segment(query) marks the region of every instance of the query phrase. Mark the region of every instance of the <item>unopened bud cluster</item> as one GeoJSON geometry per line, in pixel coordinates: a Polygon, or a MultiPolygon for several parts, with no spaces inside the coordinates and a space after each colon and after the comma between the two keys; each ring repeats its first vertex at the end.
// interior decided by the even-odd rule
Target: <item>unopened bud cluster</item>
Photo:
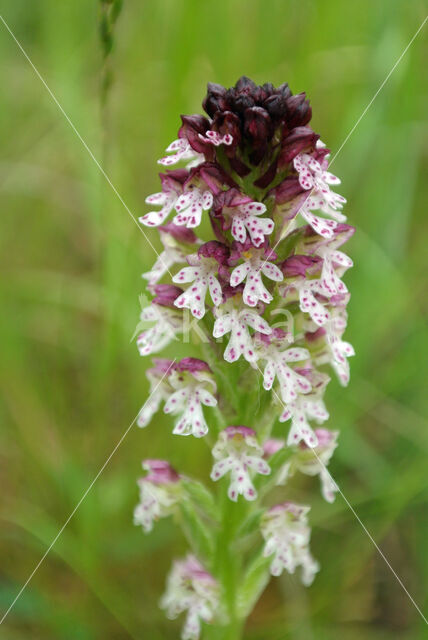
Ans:
{"type": "MultiPolygon", "coordinates": [[[[329,151],[309,125],[312,110],[304,94],[292,95],[287,84],[258,86],[243,76],[231,90],[212,83],[202,104],[207,115],[183,116],[177,139],[167,149],[167,155],[158,162],[166,171],[160,174],[162,190],[145,201],[156,208],[140,218],[141,224],[159,229],[163,249],[151,270],[143,275],[154,298],[141,314],[147,328],[136,339],[141,356],[163,353],[147,371],[151,393],[138,418],[138,426],[145,427],[158,410],[174,416],[173,434],[210,438],[213,458],[210,480],[224,482],[229,500],[259,504],[270,487],[285,485],[293,474],[319,475],[323,497],[331,503],[337,488],[326,468],[337,444],[337,432],[319,426],[330,418],[323,400],[331,369],[344,386],[349,382],[348,357],[354,353],[351,345],[342,339],[347,323],[346,308],[350,295],[341,278],[353,261],[339,249],[355,231],[346,224],[342,209],[345,199],[333,190],[341,181],[328,170],[329,151]],[[187,357],[177,362],[167,353],[173,339],[183,333],[184,315],[190,313],[210,337],[201,358],[187,357]],[[240,411],[249,392],[245,379],[252,375],[253,382],[259,374],[265,391],[264,407],[271,424],[266,426],[263,414],[244,426],[240,411]],[[270,437],[276,422],[290,424],[283,427],[283,438],[270,437]]],[[[170,617],[187,612],[182,640],[199,639],[202,623],[227,624],[229,610],[222,591],[223,585],[208,544],[204,557],[190,556],[174,564],[162,603],[170,617]]],[[[135,520],[147,533],[158,519],[190,508],[203,526],[214,532],[222,527],[216,500],[205,487],[175,472],[166,461],[147,460],[142,463],[148,474],[139,481],[140,502],[135,511],[135,520]]],[[[268,507],[257,523],[261,552],[273,576],[300,567],[303,583],[310,584],[319,567],[309,552],[308,507],[285,501],[268,507]]]]}

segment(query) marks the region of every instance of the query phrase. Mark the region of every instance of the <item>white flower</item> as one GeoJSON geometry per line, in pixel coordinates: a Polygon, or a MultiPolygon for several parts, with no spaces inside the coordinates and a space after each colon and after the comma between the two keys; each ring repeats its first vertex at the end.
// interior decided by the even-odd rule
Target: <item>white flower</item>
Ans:
{"type": "Polygon", "coordinates": [[[149,396],[141,409],[137,419],[137,425],[140,427],[146,427],[149,423],[155,413],[159,410],[161,402],[166,400],[171,392],[171,388],[168,381],[168,374],[174,369],[174,362],[166,359],[156,359],[154,367],[146,371],[146,376],[150,383],[150,391],[149,396]]]}
{"type": "Polygon", "coordinates": [[[285,299],[292,289],[298,294],[300,310],[304,313],[308,313],[310,317],[317,326],[324,326],[330,318],[330,313],[317,298],[315,294],[320,294],[325,296],[325,292],[319,279],[311,279],[304,277],[296,277],[296,279],[282,286],[280,290],[281,294],[285,299]]]}
{"type": "Polygon", "coordinates": [[[347,255],[329,245],[319,247],[316,251],[317,255],[323,258],[323,265],[320,280],[320,291],[322,291],[323,295],[330,296],[347,293],[348,289],[339,276],[337,272],[337,267],[340,267],[340,276],[349,268],[353,266],[353,262],[347,255]]]}
{"type": "Polygon", "coordinates": [[[174,165],[183,160],[190,160],[191,162],[187,167],[194,166],[204,161],[204,155],[194,151],[186,138],[179,138],[171,143],[166,150],[168,153],[175,152],[170,155],[162,158],[157,163],[166,166],[174,165]]]}
{"type": "Polygon", "coordinates": [[[335,492],[339,489],[326,468],[329,463],[337,444],[338,431],[330,431],[319,427],[315,432],[319,444],[313,448],[309,448],[302,442],[296,447],[295,452],[289,461],[280,469],[277,480],[277,484],[285,484],[288,479],[297,471],[310,476],[318,475],[320,479],[322,495],[327,502],[332,503],[335,498],[335,492]]]}
{"type": "Polygon", "coordinates": [[[326,238],[331,238],[334,236],[334,232],[337,227],[337,222],[333,220],[325,219],[312,213],[310,210],[313,199],[309,197],[303,204],[298,211],[298,212],[302,217],[314,230],[318,234],[326,238]]]}
{"type": "Polygon", "coordinates": [[[208,288],[212,300],[215,306],[219,306],[222,301],[222,291],[221,286],[216,276],[219,266],[216,260],[209,258],[205,258],[196,254],[188,256],[187,261],[191,266],[185,267],[178,272],[173,278],[174,282],[180,284],[193,282],[193,285],[177,298],[174,303],[178,308],[189,308],[193,316],[197,318],[202,318],[205,314],[205,299],[208,288]]]}
{"type": "Polygon", "coordinates": [[[248,234],[254,246],[258,247],[262,245],[266,235],[270,235],[274,228],[274,222],[269,218],[259,218],[266,210],[266,206],[259,202],[252,202],[240,205],[230,210],[230,215],[232,216],[231,231],[233,238],[240,243],[244,243],[248,234]]]}
{"type": "Polygon", "coordinates": [[[231,480],[228,490],[228,495],[231,500],[237,501],[238,495],[243,495],[246,500],[256,500],[257,493],[251,480],[250,471],[265,475],[270,474],[270,468],[263,458],[263,449],[258,444],[255,431],[245,426],[229,426],[220,433],[219,438],[212,451],[213,456],[217,461],[214,465],[210,476],[213,481],[218,480],[230,471],[231,480]]]}
{"type": "Polygon", "coordinates": [[[349,383],[350,375],[350,367],[347,359],[355,354],[353,346],[349,343],[342,340],[342,335],[346,327],[346,314],[339,311],[335,313],[331,320],[326,327],[326,340],[330,350],[330,357],[328,360],[334,369],[342,385],[345,386],[349,383]]]}
{"type": "Polygon", "coordinates": [[[207,130],[204,137],[202,134],[199,134],[199,138],[203,141],[207,143],[213,144],[215,146],[219,146],[223,144],[229,146],[233,143],[233,135],[229,134],[222,135],[215,131],[211,130],[207,130]]]}
{"type": "Polygon", "coordinates": [[[329,415],[319,392],[305,395],[298,395],[296,399],[286,405],[279,419],[281,422],[285,422],[291,418],[291,426],[287,440],[287,446],[297,444],[303,439],[307,446],[312,448],[317,446],[318,442],[316,434],[309,424],[309,420],[314,420],[319,423],[321,423],[328,419],[329,415]]]}
{"type": "Polygon", "coordinates": [[[255,307],[259,300],[265,303],[270,303],[273,298],[263,283],[261,275],[262,273],[268,278],[273,281],[279,282],[283,280],[283,275],[279,268],[274,264],[263,259],[259,252],[243,251],[242,256],[247,259],[242,263],[233,269],[230,278],[230,283],[233,288],[246,280],[243,296],[244,303],[251,307],[255,307]]]}
{"type": "Polygon", "coordinates": [[[140,354],[144,356],[161,351],[165,347],[173,340],[176,339],[176,335],[183,331],[182,320],[181,314],[173,309],[155,304],[152,304],[141,311],[140,318],[142,322],[154,323],[154,326],[142,332],[137,339],[137,344],[140,354]]]}
{"type": "Polygon", "coordinates": [[[261,527],[261,533],[266,542],[263,553],[265,557],[275,555],[270,566],[270,571],[273,576],[279,576],[285,570],[292,574],[298,566],[302,566],[302,582],[306,586],[311,584],[315,575],[319,570],[319,565],[312,557],[309,550],[310,530],[306,515],[311,507],[297,505],[292,503],[286,502],[270,509],[263,517],[261,527]]]}
{"type": "Polygon", "coordinates": [[[179,499],[179,495],[178,484],[180,477],[170,465],[168,462],[161,460],[145,460],[142,464],[143,468],[149,473],[144,477],[139,479],[138,483],[140,491],[140,501],[134,511],[134,524],[142,526],[143,530],[147,533],[151,531],[153,527],[153,522],[161,518],[166,517],[172,513],[174,507],[179,499]]]}
{"type": "MultiPolygon", "coordinates": [[[[306,190],[313,190],[311,197],[314,201],[309,208],[320,208],[325,207],[325,213],[334,210],[341,209],[346,201],[344,197],[331,191],[330,184],[340,184],[340,179],[322,168],[320,163],[316,159],[310,155],[302,152],[295,157],[293,163],[295,168],[299,175],[299,181],[302,187],[306,190]]],[[[346,219],[344,215],[340,215],[339,221],[346,219]]]]}
{"type": "Polygon", "coordinates": [[[213,195],[208,189],[203,190],[190,184],[187,191],[182,194],[177,200],[175,204],[175,209],[178,213],[173,219],[174,224],[181,226],[185,226],[188,228],[193,228],[200,225],[203,211],[207,211],[211,209],[213,202],[213,195]]]}
{"type": "Polygon", "coordinates": [[[216,385],[209,371],[207,364],[193,358],[186,358],[178,363],[175,369],[169,377],[169,383],[174,390],[169,397],[164,407],[164,413],[178,416],[172,433],[180,435],[193,435],[197,437],[203,437],[208,431],[208,426],[204,417],[202,406],[217,406],[217,400],[206,387],[211,386],[214,394],[216,390],[216,385]]]}
{"type": "Polygon", "coordinates": [[[310,155],[302,152],[295,157],[293,163],[295,168],[299,175],[299,181],[302,187],[306,190],[311,190],[310,195],[299,210],[300,215],[306,220],[317,233],[324,237],[329,238],[333,237],[334,231],[337,226],[337,222],[342,222],[347,219],[339,210],[347,200],[340,195],[330,190],[330,184],[340,184],[340,179],[324,169],[318,161],[310,155]],[[313,214],[310,210],[319,210],[335,219],[336,220],[327,220],[313,214]]]}
{"type": "Polygon", "coordinates": [[[173,619],[183,612],[187,612],[186,620],[181,635],[182,640],[199,640],[201,629],[200,621],[211,622],[219,606],[219,587],[216,581],[204,568],[193,555],[189,555],[183,560],[175,561],[167,581],[167,589],[160,602],[160,606],[165,609],[168,617],[173,619]]]}
{"type": "Polygon", "coordinates": [[[232,310],[223,314],[216,319],[213,330],[213,337],[219,338],[230,332],[231,333],[228,344],[224,352],[224,359],[229,362],[235,362],[242,354],[248,362],[255,362],[258,357],[251,338],[248,327],[266,335],[271,333],[272,329],[268,324],[256,311],[245,309],[240,310],[236,309],[232,310]]]}
{"type": "Polygon", "coordinates": [[[161,207],[160,211],[152,211],[139,218],[139,221],[144,225],[153,227],[161,225],[166,219],[174,208],[179,196],[179,191],[171,186],[173,181],[170,181],[170,185],[164,185],[164,191],[153,194],[146,198],[145,202],[149,204],[162,206],[161,207]]]}
{"type": "MultiPolygon", "coordinates": [[[[185,263],[186,257],[183,247],[170,232],[165,231],[160,234],[160,238],[164,249],[159,255],[152,268],[147,272],[142,274],[142,277],[146,279],[149,285],[157,284],[163,277],[166,273],[170,273],[170,269],[176,264],[185,263]]],[[[194,232],[185,232],[189,234],[194,232]]]]}
{"type": "Polygon", "coordinates": [[[265,362],[263,386],[267,391],[272,388],[275,378],[278,380],[281,397],[284,403],[289,403],[296,399],[298,394],[305,394],[311,391],[311,384],[305,377],[299,374],[290,367],[288,363],[293,362],[297,362],[309,359],[310,355],[307,349],[294,347],[287,349],[282,349],[274,343],[268,345],[261,342],[261,348],[260,355],[265,362]]]}

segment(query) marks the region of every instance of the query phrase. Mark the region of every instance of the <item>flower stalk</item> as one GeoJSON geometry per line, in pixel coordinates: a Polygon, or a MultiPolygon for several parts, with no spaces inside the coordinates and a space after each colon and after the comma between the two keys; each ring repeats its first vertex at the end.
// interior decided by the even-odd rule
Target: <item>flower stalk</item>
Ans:
{"type": "Polygon", "coordinates": [[[323,427],[329,416],[323,397],[332,370],[342,385],[349,383],[349,357],[353,355],[352,345],[342,339],[347,320],[346,308],[350,295],[342,277],[353,261],[339,249],[354,234],[341,210],[346,200],[332,189],[341,181],[328,171],[329,151],[309,125],[312,111],[305,94],[293,95],[287,84],[258,86],[243,76],[231,89],[210,83],[202,106],[208,115],[183,116],[177,139],[167,149],[167,155],[160,159],[162,190],[145,201],[156,208],[139,218],[142,225],[159,228],[163,249],[151,270],[143,275],[153,299],[140,316],[145,328],[136,339],[141,356],[153,356],[153,366],[147,370],[151,393],[138,418],[138,425],[145,428],[160,409],[173,419],[173,435],[204,438],[212,450],[213,464],[202,482],[179,473],[165,460],[143,460],[146,475],[139,480],[140,498],[133,519],[147,534],[159,518],[173,516],[182,529],[191,549],[188,556],[174,562],[161,604],[171,619],[183,615],[182,640],[212,639],[237,640],[242,637],[245,623],[271,576],[299,572],[303,583],[309,587],[320,567],[310,552],[310,507],[289,502],[286,486],[293,475],[319,476],[323,498],[332,503],[337,487],[326,468],[337,445],[338,431],[323,427]],[[189,346],[189,355],[178,362],[171,360],[171,343],[181,337],[189,346]],[[195,338],[190,347],[189,331],[195,338]]]}

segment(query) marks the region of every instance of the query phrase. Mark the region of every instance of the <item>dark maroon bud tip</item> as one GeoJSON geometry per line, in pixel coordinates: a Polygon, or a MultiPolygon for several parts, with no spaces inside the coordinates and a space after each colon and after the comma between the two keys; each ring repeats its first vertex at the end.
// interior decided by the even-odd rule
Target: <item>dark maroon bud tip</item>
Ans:
{"type": "Polygon", "coordinates": [[[222,85],[214,83],[208,83],[207,88],[207,94],[202,103],[203,108],[212,119],[217,111],[223,111],[228,108],[228,104],[226,100],[226,89],[222,85]]]}
{"type": "Polygon", "coordinates": [[[310,120],[312,115],[312,111],[308,100],[306,100],[306,94],[304,93],[303,93],[288,97],[287,101],[288,115],[287,120],[287,124],[290,129],[299,126],[305,126],[310,120]]]}
{"type": "Polygon", "coordinates": [[[258,146],[271,139],[273,132],[273,125],[268,112],[261,107],[255,107],[257,106],[246,109],[244,116],[244,134],[251,139],[254,146],[258,146]]]}
{"type": "Polygon", "coordinates": [[[315,147],[316,141],[321,137],[317,134],[309,127],[298,126],[291,130],[291,131],[282,142],[280,155],[278,163],[280,168],[289,163],[300,153],[304,150],[312,151],[315,147]]]}

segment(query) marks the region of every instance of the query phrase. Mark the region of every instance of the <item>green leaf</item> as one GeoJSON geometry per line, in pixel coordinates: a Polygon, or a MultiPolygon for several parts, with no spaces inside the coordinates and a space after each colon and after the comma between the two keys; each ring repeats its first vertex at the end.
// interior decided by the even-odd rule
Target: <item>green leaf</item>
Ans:
{"type": "Polygon", "coordinates": [[[212,562],[214,554],[214,545],[213,532],[204,522],[194,507],[190,500],[183,500],[180,506],[180,523],[183,529],[184,533],[196,555],[200,558],[203,558],[209,566],[212,562]]]}
{"type": "Polygon", "coordinates": [[[259,528],[260,522],[261,517],[266,510],[261,508],[253,512],[245,519],[243,523],[238,530],[236,535],[237,539],[239,539],[252,533],[259,528]]]}
{"type": "Polygon", "coordinates": [[[260,549],[250,562],[244,576],[244,578],[238,590],[237,597],[238,617],[246,617],[250,613],[266,586],[270,578],[269,569],[270,559],[264,557],[260,549]]]}
{"type": "Polygon", "coordinates": [[[208,516],[218,521],[219,515],[217,506],[213,495],[201,482],[193,480],[182,480],[181,484],[194,505],[208,516]]]}

